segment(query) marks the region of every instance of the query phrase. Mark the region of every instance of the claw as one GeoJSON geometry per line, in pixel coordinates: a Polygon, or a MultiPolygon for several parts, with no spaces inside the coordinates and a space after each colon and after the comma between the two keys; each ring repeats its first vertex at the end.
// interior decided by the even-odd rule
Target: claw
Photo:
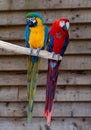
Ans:
{"type": "Polygon", "coordinates": [[[30,56],[33,52],[33,48],[30,48],[30,56]]]}
{"type": "Polygon", "coordinates": [[[60,58],[60,54],[57,55],[58,61],[60,58]]]}
{"type": "Polygon", "coordinates": [[[52,52],[52,58],[54,58],[55,52],[52,52]]]}
{"type": "Polygon", "coordinates": [[[37,56],[38,56],[41,49],[39,47],[36,52],[37,56]]]}

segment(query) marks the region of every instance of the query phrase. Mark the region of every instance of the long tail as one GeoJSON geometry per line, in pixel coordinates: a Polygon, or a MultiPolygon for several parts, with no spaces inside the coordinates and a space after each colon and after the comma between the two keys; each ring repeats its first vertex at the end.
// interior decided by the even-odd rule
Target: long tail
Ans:
{"type": "Polygon", "coordinates": [[[46,101],[45,106],[44,115],[47,119],[47,123],[49,126],[51,121],[52,109],[54,100],[56,88],[57,81],[58,75],[58,70],[60,63],[60,61],[56,61],[50,60],[48,62],[48,68],[47,79],[46,94],[46,101]]]}
{"type": "Polygon", "coordinates": [[[40,58],[38,58],[38,60],[34,63],[33,64],[32,59],[30,55],[28,61],[28,66],[27,81],[27,86],[28,100],[29,103],[28,104],[27,121],[29,122],[33,121],[32,120],[33,104],[35,95],[37,83],[38,76],[38,72],[40,64],[40,58]]]}

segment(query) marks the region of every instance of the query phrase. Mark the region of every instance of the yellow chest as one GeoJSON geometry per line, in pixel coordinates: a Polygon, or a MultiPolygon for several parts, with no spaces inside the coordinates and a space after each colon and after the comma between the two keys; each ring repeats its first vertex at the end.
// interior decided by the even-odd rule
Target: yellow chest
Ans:
{"type": "Polygon", "coordinates": [[[38,48],[42,48],[44,44],[44,36],[45,38],[44,26],[37,26],[39,27],[36,27],[32,28],[34,27],[30,28],[30,30],[29,43],[30,47],[37,49],[38,48]]]}

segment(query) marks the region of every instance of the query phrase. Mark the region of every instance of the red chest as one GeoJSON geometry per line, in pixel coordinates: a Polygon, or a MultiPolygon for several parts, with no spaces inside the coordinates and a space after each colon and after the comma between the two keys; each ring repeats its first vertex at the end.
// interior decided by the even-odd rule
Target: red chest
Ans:
{"type": "Polygon", "coordinates": [[[62,32],[55,32],[54,34],[53,47],[53,52],[56,52],[54,53],[59,54],[61,50],[63,47],[66,36],[66,34],[62,32]]]}
{"type": "Polygon", "coordinates": [[[67,39],[68,37],[68,31],[64,30],[60,27],[59,26],[59,21],[56,21],[52,26],[51,31],[50,29],[49,37],[52,36],[53,38],[53,46],[52,51],[56,53],[56,54],[60,54],[61,51],[64,45],[66,37],[67,39]]]}

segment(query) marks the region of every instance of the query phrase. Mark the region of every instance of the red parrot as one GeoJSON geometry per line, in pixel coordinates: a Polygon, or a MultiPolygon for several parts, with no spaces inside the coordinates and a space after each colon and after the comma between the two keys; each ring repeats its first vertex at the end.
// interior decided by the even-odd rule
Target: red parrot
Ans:
{"type": "MultiPolygon", "coordinates": [[[[48,51],[52,53],[52,55],[53,57],[56,53],[58,56],[59,59],[59,56],[63,56],[66,49],[68,45],[69,41],[69,35],[68,31],[69,27],[69,20],[66,18],[63,18],[59,19],[55,21],[54,22],[52,25],[51,29],[49,33],[49,40],[48,51]]],[[[50,125],[52,112],[52,108],[54,100],[56,87],[57,83],[58,75],[58,69],[61,61],[59,61],[48,59],[48,68],[47,79],[46,94],[46,101],[45,106],[44,115],[47,119],[47,124],[50,125]]]]}

